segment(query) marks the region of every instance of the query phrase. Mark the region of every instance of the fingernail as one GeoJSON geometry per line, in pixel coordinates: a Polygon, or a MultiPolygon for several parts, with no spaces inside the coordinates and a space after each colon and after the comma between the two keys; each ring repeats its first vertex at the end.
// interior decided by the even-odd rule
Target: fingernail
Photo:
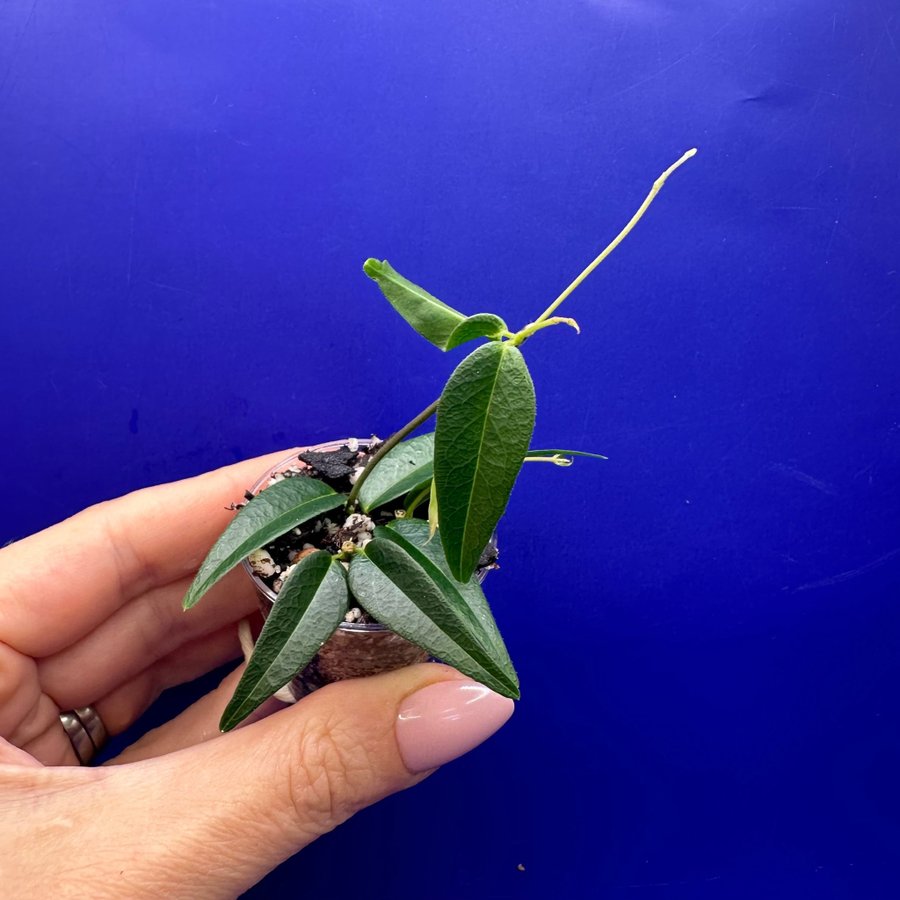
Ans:
{"type": "Polygon", "coordinates": [[[406,698],[400,710],[396,726],[397,740],[402,759],[410,772],[417,773],[438,767],[462,755],[480,744],[498,730],[510,717],[514,709],[513,701],[494,692],[482,685],[470,680],[453,680],[429,685],[406,698]]]}

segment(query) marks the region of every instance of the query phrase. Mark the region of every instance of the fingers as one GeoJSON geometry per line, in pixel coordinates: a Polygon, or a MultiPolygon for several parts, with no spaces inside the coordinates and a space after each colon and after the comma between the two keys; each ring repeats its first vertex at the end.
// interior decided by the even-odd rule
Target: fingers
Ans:
{"type": "Polygon", "coordinates": [[[38,672],[42,689],[56,700],[62,710],[93,704],[165,657],[172,655],[181,647],[229,625],[236,634],[236,623],[258,610],[258,599],[252,583],[242,570],[234,570],[214,587],[203,603],[186,614],[180,606],[191,579],[185,578],[154,590],[116,611],[95,629],[72,645],[38,663],[38,672]]]}
{"type": "Polygon", "coordinates": [[[50,697],[42,693],[38,682],[36,662],[0,642],[0,735],[14,747],[19,747],[44,764],[63,765],[77,764],[77,760],[59,720],[59,710],[50,697]]]}
{"type": "MultiPolygon", "coordinates": [[[[193,704],[178,716],[146,734],[104,765],[119,765],[162,756],[220,737],[219,722],[244,670],[242,664],[222,680],[218,687],[193,704]]],[[[273,697],[264,703],[238,727],[245,727],[291,705],[273,697]]]]}
{"type": "MultiPolygon", "coordinates": [[[[370,678],[329,685],[294,706],[241,729],[155,759],[103,769],[102,792],[104,816],[84,815],[53,849],[57,865],[90,848],[93,861],[89,874],[93,884],[122,883],[123,872],[129,885],[152,884],[159,894],[197,898],[235,896],[251,886],[281,861],[362,808],[387,795],[417,783],[437,767],[475,746],[502,725],[512,712],[512,703],[443,666],[425,664],[370,678]]],[[[97,809],[88,794],[79,808],[97,809]]],[[[207,711],[212,717],[221,705],[216,701],[207,711]]],[[[53,803],[66,802],[54,794],[53,803]]]]}
{"type": "MultiPolygon", "coordinates": [[[[218,725],[221,715],[234,691],[243,670],[242,666],[224,678],[219,686],[172,720],[146,734],[109,762],[108,765],[120,765],[170,754],[221,736],[218,725]]],[[[279,704],[283,709],[285,704],[279,704]]]]}
{"type": "Polygon", "coordinates": [[[60,710],[50,698],[42,694],[27,717],[16,730],[9,735],[10,742],[24,750],[45,765],[80,765],[79,761],[65,732],[60,719],[60,710]]]}
{"type": "Polygon", "coordinates": [[[59,721],[60,710],[90,705],[97,711],[110,734],[118,734],[131,725],[157,698],[163,690],[192,680],[241,655],[236,623],[229,624],[199,639],[187,642],[92,703],[82,700],[77,678],[72,679],[71,693],[65,694],[66,702],[60,705],[46,693],[41,692],[34,661],[0,644],[0,734],[45,765],[77,765],[78,761],[59,721]]]}
{"type": "MultiPolygon", "coordinates": [[[[167,688],[188,682],[241,655],[236,626],[232,624],[198,641],[190,642],[148,668],[92,705],[111,735],[119,734],[135,722],[167,688]]],[[[26,715],[9,735],[9,740],[46,766],[80,765],[59,720],[60,709],[47,695],[40,694],[26,715]]],[[[193,731],[182,732],[182,717],[178,717],[160,730],[172,739],[160,749],[146,745],[146,736],[126,751],[128,761],[144,758],[190,745],[198,740],[193,731]],[[143,752],[134,754],[134,747],[141,747],[143,752]]],[[[222,701],[222,710],[233,689],[233,683],[222,701]]],[[[218,735],[217,718],[211,727],[214,733],[206,737],[218,735]]],[[[213,716],[206,716],[201,721],[212,721],[213,716]]],[[[86,705],[75,703],[71,708],[86,705]]]]}
{"type": "Polygon", "coordinates": [[[267,469],[288,455],[289,450],[245,461],[193,478],[146,489],[92,507],[62,523],[0,550],[0,639],[21,652],[40,658],[56,653],[97,627],[122,605],[152,589],[190,575],[233,515],[226,506],[241,499],[244,491],[267,469]]]}
{"type": "Polygon", "coordinates": [[[11,740],[13,734],[29,716],[38,703],[41,695],[40,687],[36,675],[36,665],[35,661],[0,642],[0,735],[11,740]]]}
{"type": "MultiPolygon", "coordinates": [[[[229,625],[219,631],[184,646],[151,666],[92,705],[111,735],[119,734],[136,721],[165,689],[197,678],[222,664],[240,656],[240,648],[235,625],[229,625]]],[[[26,716],[8,736],[10,741],[46,766],[80,765],[58,718],[60,709],[47,695],[40,695],[26,716]]],[[[77,703],[65,708],[76,708],[85,704],[77,703]]],[[[153,754],[145,753],[140,758],[153,754]]]]}
{"type": "Polygon", "coordinates": [[[28,753],[15,746],[4,739],[0,737],[0,766],[7,765],[12,766],[35,767],[40,767],[41,763],[28,753]]]}
{"type": "Polygon", "coordinates": [[[142,672],[93,704],[111,735],[118,734],[131,725],[157,698],[165,689],[188,682],[241,655],[236,625],[229,625],[219,631],[200,640],[189,643],[142,672]]]}

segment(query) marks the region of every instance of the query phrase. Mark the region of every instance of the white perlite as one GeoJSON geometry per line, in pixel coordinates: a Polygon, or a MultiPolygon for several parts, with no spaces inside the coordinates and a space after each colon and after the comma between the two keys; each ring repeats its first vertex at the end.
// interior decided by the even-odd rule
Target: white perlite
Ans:
{"type": "Polygon", "coordinates": [[[317,520],[314,527],[313,531],[319,531],[324,528],[326,532],[329,536],[334,536],[340,528],[340,526],[330,520],[332,519],[326,517],[324,520],[317,520]]]}
{"type": "Polygon", "coordinates": [[[343,529],[353,534],[353,541],[358,548],[361,548],[371,541],[375,525],[374,521],[367,516],[361,513],[353,513],[346,518],[343,529]]]}
{"type": "Polygon", "coordinates": [[[351,513],[344,522],[344,527],[348,529],[363,529],[367,531],[374,531],[375,524],[371,518],[364,514],[360,513],[351,513]]]}
{"type": "Polygon", "coordinates": [[[277,569],[274,560],[268,552],[262,548],[249,554],[248,561],[254,573],[260,577],[268,577],[276,574],[277,569]]]}

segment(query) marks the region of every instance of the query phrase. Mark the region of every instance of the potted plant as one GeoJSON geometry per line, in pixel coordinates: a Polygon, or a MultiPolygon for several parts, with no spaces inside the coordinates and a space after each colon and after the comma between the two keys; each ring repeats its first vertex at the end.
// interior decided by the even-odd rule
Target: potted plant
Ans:
{"type": "Polygon", "coordinates": [[[242,562],[258,583],[267,617],[245,671],[220,721],[221,730],[231,729],[297,676],[300,693],[337,678],[382,671],[434,656],[506,697],[519,698],[518,679],[479,583],[497,555],[493,537],[523,462],[535,460],[569,466],[573,457],[599,454],[560,450],[534,450],[530,446],[535,417],[535,391],[520,347],[537,332],[562,323],[579,331],[574,319],[555,315],[557,309],[634,228],[670,175],[697,151],[693,148],[662,173],[629,223],[542,314],[515,332],[493,313],[461,314],[403,277],[385,261],[367,260],[363,267],[398,313],[421,335],[444,352],[471,341],[484,341],[455,368],[437,399],[385,441],[352,439],[305,450],[263,476],[205,558],[183,602],[190,610],[223,575],[242,562]],[[409,437],[436,414],[434,432],[409,437]]]}

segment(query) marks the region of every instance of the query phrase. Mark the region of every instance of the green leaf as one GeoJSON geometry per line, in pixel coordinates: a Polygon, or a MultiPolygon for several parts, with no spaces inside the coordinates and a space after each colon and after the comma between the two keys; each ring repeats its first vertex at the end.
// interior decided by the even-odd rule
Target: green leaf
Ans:
{"type": "Polygon", "coordinates": [[[407,515],[413,515],[418,508],[428,500],[432,489],[433,480],[429,479],[428,481],[408,492],[400,505],[402,506],[407,515]]]}
{"type": "Polygon", "coordinates": [[[378,463],[362,486],[359,496],[360,506],[366,513],[414,489],[419,488],[432,477],[433,461],[434,433],[430,432],[409,440],[401,442],[391,449],[378,463]]]}
{"type": "Polygon", "coordinates": [[[364,272],[378,284],[383,294],[402,317],[420,334],[436,346],[443,350],[451,349],[465,342],[482,337],[498,338],[506,329],[505,323],[497,316],[485,313],[467,316],[439,300],[419,286],[400,275],[386,260],[381,261],[371,258],[364,263],[364,272]]]}
{"type": "Polygon", "coordinates": [[[546,456],[550,457],[555,455],[570,456],[576,456],[607,460],[608,457],[600,454],[581,451],[558,449],[528,449],[526,456],[546,456]]]}
{"type": "Polygon", "coordinates": [[[527,452],[534,425],[535,413],[534,388],[521,352],[509,342],[484,344],[466,357],[450,376],[440,398],[435,436],[434,477],[439,508],[439,526],[450,572],[460,581],[468,581],[506,506],[513,486],[527,452]]]}
{"type": "Polygon", "coordinates": [[[317,479],[305,477],[294,477],[285,479],[267,488],[240,510],[213,546],[200,568],[183,601],[184,610],[192,608],[211,587],[247,555],[304,522],[340,506],[347,499],[317,479]]]}
{"type": "Polygon", "coordinates": [[[343,566],[324,551],[318,551],[302,559],[288,575],[261,632],[253,653],[235,691],[222,716],[219,727],[223,731],[229,731],[293,678],[315,655],[341,623],[348,609],[347,579],[343,566]]]}
{"type": "Polygon", "coordinates": [[[361,605],[378,620],[399,634],[460,671],[501,694],[517,699],[519,695],[518,680],[504,648],[500,649],[487,632],[488,627],[481,615],[483,607],[473,608],[470,604],[472,587],[457,584],[414,544],[397,535],[389,536],[381,526],[363,552],[352,557],[348,574],[351,591],[361,605]]]}
{"type": "Polygon", "coordinates": [[[459,593],[482,629],[484,640],[494,656],[515,679],[515,674],[508,653],[478,579],[475,574],[466,582],[458,582],[452,576],[447,564],[439,533],[433,537],[428,523],[421,520],[408,519],[393,521],[383,528],[379,536],[396,543],[429,572],[433,580],[441,585],[446,593],[459,593]]]}
{"type": "Polygon", "coordinates": [[[479,313],[468,317],[456,327],[449,337],[446,344],[442,349],[449,350],[469,341],[484,337],[494,340],[499,340],[503,333],[507,331],[507,325],[501,318],[493,314],[485,313],[479,313]]]}
{"type": "Polygon", "coordinates": [[[363,264],[364,272],[377,283],[384,295],[401,316],[420,334],[443,350],[454,329],[465,321],[466,316],[445,304],[420,287],[400,275],[386,260],[380,261],[370,258],[363,264]]]}

